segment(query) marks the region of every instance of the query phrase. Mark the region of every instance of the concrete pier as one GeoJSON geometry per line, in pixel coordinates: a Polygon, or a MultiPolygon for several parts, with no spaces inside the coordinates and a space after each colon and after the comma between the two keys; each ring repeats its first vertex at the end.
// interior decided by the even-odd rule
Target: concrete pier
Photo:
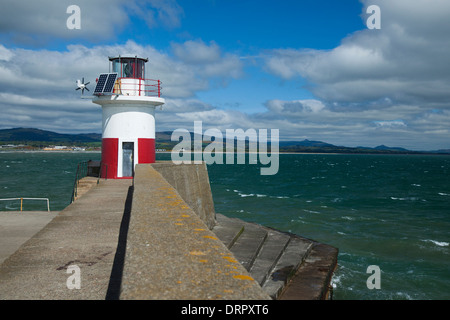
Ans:
{"type": "Polygon", "coordinates": [[[175,166],[171,163],[159,163],[151,165],[137,165],[134,180],[101,180],[99,184],[87,182],[89,186],[77,200],[55,216],[42,223],[44,227],[35,234],[28,234],[30,239],[19,244],[17,250],[4,260],[0,267],[0,299],[131,299],[170,299],[183,300],[224,299],[228,300],[309,299],[327,299],[330,279],[337,262],[337,249],[299,236],[282,232],[236,219],[231,219],[215,213],[205,164],[188,166],[175,166]],[[72,282],[76,267],[80,276],[80,289],[70,287],[72,282]]]}
{"type": "Polygon", "coordinates": [[[0,211],[0,264],[13,253],[19,249],[22,244],[23,244],[33,236],[52,220],[59,212],[35,211],[0,211]]]}
{"type": "Polygon", "coordinates": [[[0,299],[74,299],[92,300],[105,299],[111,282],[113,265],[117,247],[121,224],[124,215],[129,214],[132,194],[132,180],[107,180],[94,187],[75,202],[62,211],[43,228],[22,245],[18,250],[6,259],[0,267],[0,299]],[[68,289],[67,282],[71,274],[67,273],[69,266],[79,266],[81,274],[81,289],[68,289]]]}

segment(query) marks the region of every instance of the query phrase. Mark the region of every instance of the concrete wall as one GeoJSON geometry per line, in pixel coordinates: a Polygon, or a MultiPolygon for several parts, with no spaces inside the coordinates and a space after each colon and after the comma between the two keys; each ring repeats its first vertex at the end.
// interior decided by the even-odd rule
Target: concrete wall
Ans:
{"type": "MultiPolygon", "coordinates": [[[[176,190],[150,164],[137,164],[135,174],[133,200],[130,217],[123,271],[120,298],[125,300],[136,299],[202,300],[209,299],[244,300],[254,299],[259,300],[270,300],[270,298],[224,245],[183,200],[176,190]]],[[[195,174],[200,166],[178,171],[174,166],[173,171],[179,174],[195,174]]],[[[170,167],[166,167],[166,173],[170,171],[170,167]]]]}
{"type": "Polygon", "coordinates": [[[215,224],[215,212],[213,199],[210,186],[206,163],[198,164],[184,164],[176,165],[171,161],[160,161],[152,164],[153,168],[163,176],[178,192],[183,199],[211,230],[215,224]]]}

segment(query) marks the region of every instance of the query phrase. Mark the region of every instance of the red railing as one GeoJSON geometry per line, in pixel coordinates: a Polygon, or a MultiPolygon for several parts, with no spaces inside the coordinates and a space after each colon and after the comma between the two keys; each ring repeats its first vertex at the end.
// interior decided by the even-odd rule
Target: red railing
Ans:
{"type": "Polygon", "coordinates": [[[114,86],[114,93],[127,95],[142,96],[148,96],[161,97],[161,89],[162,89],[160,80],[148,79],[124,78],[118,78],[114,86]]]}

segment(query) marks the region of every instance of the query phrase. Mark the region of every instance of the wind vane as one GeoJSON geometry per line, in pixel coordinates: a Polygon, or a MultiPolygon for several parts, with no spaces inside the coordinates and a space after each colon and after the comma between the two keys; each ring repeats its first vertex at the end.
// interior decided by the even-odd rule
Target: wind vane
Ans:
{"type": "Polygon", "coordinates": [[[74,90],[79,90],[81,89],[82,94],[84,94],[84,90],[90,91],[87,87],[87,85],[91,82],[84,83],[84,78],[83,76],[82,81],[78,80],[76,82],[77,84],[77,88],[74,90]]]}

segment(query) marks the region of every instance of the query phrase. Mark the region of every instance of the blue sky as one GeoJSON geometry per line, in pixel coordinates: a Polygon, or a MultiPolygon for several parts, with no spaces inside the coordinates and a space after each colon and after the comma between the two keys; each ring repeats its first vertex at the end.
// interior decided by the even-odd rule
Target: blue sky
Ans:
{"type": "Polygon", "coordinates": [[[95,0],[43,0],[37,1],[1,0],[3,9],[0,13],[0,106],[2,113],[0,128],[33,127],[65,133],[101,132],[101,110],[89,100],[80,99],[79,91],[75,91],[75,80],[84,77],[92,86],[97,75],[108,70],[108,55],[132,53],[148,57],[147,77],[162,79],[166,106],[156,114],[157,130],[192,129],[194,120],[203,120],[203,128],[279,129],[281,140],[321,140],[338,145],[375,147],[382,144],[419,150],[450,149],[450,58],[448,54],[450,47],[450,2],[443,0],[341,0],[292,1],[220,0],[95,0]],[[72,4],[80,6],[81,30],[69,30],[65,23],[70,16],[65,10],[72,4]],[[376,5],[380,8],[381,29],[369,29],[366,23],[371,14],[366,13],[366,7],[376,5]]]}

